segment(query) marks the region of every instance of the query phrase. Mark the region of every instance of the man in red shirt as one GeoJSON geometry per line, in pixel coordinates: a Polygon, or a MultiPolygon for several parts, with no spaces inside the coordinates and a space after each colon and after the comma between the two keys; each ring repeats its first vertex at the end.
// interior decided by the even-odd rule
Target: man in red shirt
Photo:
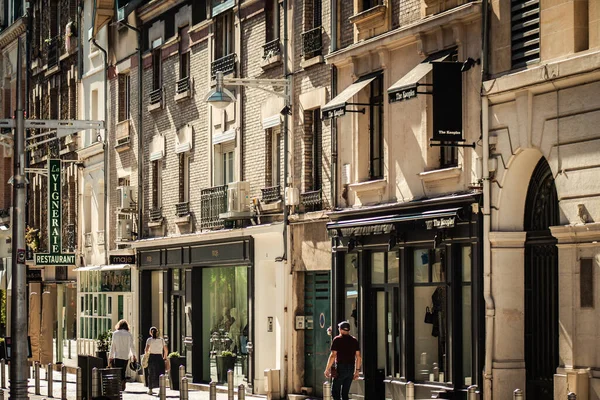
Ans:
{"type": "Polygon", "coordinates": [[[356,338],[350,335],[350,323],[346,320],[337,325],[341,334],[332,339],[331,352],[324,374],[326,378],[331,377],[331,367],[335,361],[337,368],[337,376],[333,376],[332,395],[334,400],[349,400],[349,392],[352,381],[358,379],[360,371],[361,359],[359,344],[356,338]]]}

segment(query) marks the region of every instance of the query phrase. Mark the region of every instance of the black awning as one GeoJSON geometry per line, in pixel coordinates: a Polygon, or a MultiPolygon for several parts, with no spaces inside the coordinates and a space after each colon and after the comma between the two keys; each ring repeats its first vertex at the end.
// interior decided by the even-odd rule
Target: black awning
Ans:
{"type": "Polygon", "coordinates": [[[415,221],[423,221],[425,225],[426,229],[437,229],[450,228],[454,227],[459,211],[463,208],[459,207],[440,210],[426,211],[421,213],[407,214],[400,214],[385,216],[334,222],[328,223],[327,227],[330,237],[343,237],[385,234],[397,229],[397,225],[404,223],[415,221]]]}
{"type": "Polygon", "coordinates": [[[351,99],[361,90],[371,83],[378,75],[367,75],[369,76],[362,77],[347,87],[340,93],[326,104],[322,109],[322,118],[325,119],[342,116],[346,113],[346,107],[351,99]]]}

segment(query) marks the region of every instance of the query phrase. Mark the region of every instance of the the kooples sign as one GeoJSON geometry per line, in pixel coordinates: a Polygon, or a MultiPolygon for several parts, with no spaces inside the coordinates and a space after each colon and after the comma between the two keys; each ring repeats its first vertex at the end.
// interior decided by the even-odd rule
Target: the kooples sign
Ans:
{"type": "Polygon", "coordinates": [[[433,140],[443,142],[459,142],[464,141],[463,134],[462,107],[462,75],[461,70],[462,64],[454,62],[433,62],[433,140]]]}
{"type": "Polygon", "coordinates": [[[388,98],[390,103],[398,102],[411,99],[417,97],[417,92],[416,85],[413,87],[407,88],[402,90],[396,91],[388,94],[388,98]]]}
{"type": "Polygon", "coordinates": [[[449,228],[453,228],[455,225],[455,217],[448,217],[446,218],[439,218],[425,221],[426,228],[429,230],[436,228],[436,229],[449,228]]]}
{"type": "Polygon", "coordinates": [[[62,211],[61,206],[61,160],[57,159],[48,159],[49,187],[48,191],[49,195],[49,223],[48,227],[49,237],[49,246],[50,254],[56,254],[61,253],[61,231],[62,227],[61,220],[61,215],[62,211]]]}

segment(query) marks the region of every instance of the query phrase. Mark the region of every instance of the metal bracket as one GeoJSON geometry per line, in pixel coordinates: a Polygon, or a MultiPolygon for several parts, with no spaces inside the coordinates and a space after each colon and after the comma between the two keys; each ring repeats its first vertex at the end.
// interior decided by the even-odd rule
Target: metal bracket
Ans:
{"type": "Polygon", "coordinates": [[[476,143],[474,142],[470,144],[458,143],[436,143],[430,142],[429,146],[432,147],[470,147],[474,149],[476,148],[476,143]]]}
{"type": "Polygon", "coordinates": [[[346,109],[345,112],[346,113],[360,113],[365,114],[366,110],[365,108],[361,108],[363,109],[355,110],[350,110],[346,109]]]}

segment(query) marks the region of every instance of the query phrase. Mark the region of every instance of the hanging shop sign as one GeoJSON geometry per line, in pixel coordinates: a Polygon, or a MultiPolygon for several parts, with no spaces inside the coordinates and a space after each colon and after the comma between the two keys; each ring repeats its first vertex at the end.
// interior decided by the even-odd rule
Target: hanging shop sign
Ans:
{"type": "Polygon", "coordinates": [[[453,62],[433,63],[433,140],[443,142],[460,142],[464,141],[463,132],[462,109],[462,75],[461,70],[462,64],[453,62]]]}
{"type": "Polygon", "coordinates": [[[62,186],[61,181],[61,159],[48,159],[48,234],[49,254],[35,254],[35,259],[36,265],[75,265],[75,253],[62,254],[62,205],[61,190],[62,186]]]}

